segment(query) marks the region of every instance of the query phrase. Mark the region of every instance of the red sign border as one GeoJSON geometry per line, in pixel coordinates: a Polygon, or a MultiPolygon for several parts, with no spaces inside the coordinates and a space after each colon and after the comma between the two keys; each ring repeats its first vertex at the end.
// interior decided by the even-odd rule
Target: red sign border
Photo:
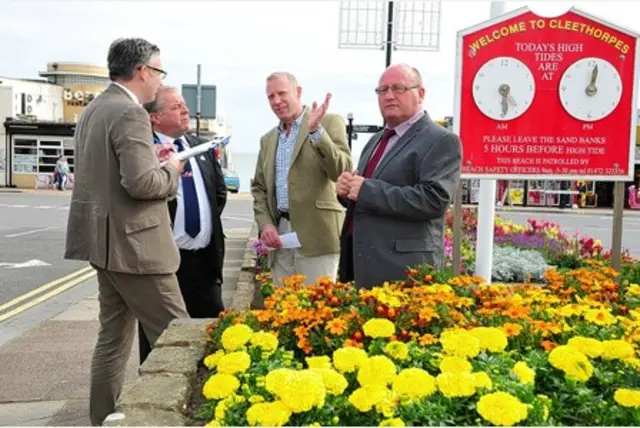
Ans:
{"type": "MultiPolygon", "coordinates": [[[[635,38],[634,76],[632,98],[632,111],[629,150],[628,175],[608,175],[604,176],[586,175],[561,175],[557,174],[547,175],[521,174],[499,174],[461,173],[461,179],[513,180],[534,180],[538,179],[553,180],[581,180],[587,178],[594,181],[633,181],[634,177],[636,138],[638,119],[640,112],[638,105],[638,84],[640,64],[640,34],[573,7],[566,12],[571,12],[610,28],[617,30],[635,38]]],[[[453,131],[456,135],[460,135],[460,125],[462,90],[462,68],[465,50],[463,44],[463,37],[508,20],[530,12],[541,18],[549,18],[535,14],[529,7],[525,6],[494,18],[483,21],[475,25],[458,31],[456,43],[456,65],[455,69],[453,131]]],[[[464,140],[461,144],[464,151],[464,140]]]]}

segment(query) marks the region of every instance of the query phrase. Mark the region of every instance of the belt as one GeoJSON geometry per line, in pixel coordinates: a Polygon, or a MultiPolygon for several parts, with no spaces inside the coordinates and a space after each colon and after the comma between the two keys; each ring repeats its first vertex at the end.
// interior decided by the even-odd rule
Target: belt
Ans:
{"type": "Polygon", "coordinates": [[[287,220],[288,221],[290,221],[289,211],[284,211],[278,210],[276,213],[276,220],[279,225],[281,219],[283,218],[287,220]]]}

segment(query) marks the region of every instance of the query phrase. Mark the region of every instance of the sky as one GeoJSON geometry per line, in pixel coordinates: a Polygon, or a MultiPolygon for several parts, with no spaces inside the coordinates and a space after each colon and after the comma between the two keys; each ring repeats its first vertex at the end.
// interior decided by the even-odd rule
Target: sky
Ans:
{"type": "MultiPolygon", "coordinates": [[[[255,153],[259,150],[259,138],[277,123],[265,97],[265,77],[273,71],[289,71],[296,76],[301,86],[303,103],[322,102],[327,91],[333,94],[329,110],[344,116],[353,112],[355,124],[382,124],[374,89],[385,65],[385,51],[374,49],[339,49],[340,1],[148,1],[144,0],[110,1],[65,1],[3,0],[0,17],[0,76],[37,78],[48,62],[60,61],[87,62],[105,66],[108,46],[117,37],[143,37],[160,46],[164,70],[168,70],[167,85],[196,84],[197,63],[202,65],[202,84],[218,86],[217,110],[232,124],[234,153],[255,153]]],[[[441,4],[440,40],[438,52],[396,50],[392,55],[392,63],[407,63],[419,68],[426,88],[425,108],[435,120],[453,114],[456,42],[456,32],[490,18],[490,1],[463,1],[443,0],[441,4]]],[[[505,12],[526,6],[541,15],[558,15],[573,6],[635,31],[640,31],[640,2],[615,2],[577,1],[572,3],[537,1],[528,2],[506,1],[505,12]]],[[[354,145],[354,150],[360,150],[367,138],[364,134],[354,145]]]]}

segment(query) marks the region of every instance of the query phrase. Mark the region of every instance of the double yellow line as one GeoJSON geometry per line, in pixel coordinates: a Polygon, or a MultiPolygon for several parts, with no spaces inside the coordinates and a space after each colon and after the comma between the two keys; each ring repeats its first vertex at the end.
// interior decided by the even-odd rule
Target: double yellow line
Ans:
{"type": "Polygon", "coordinates": [[[0,305],[0,322],[4,321],[63,292],[64,291],[81,283],[95,276],[96,272],[91,266],[87,266],[70,274],[45,284],[6,303],[0,305]],[[19,304],[26,301],[27,302],[4,313],[2,312],[19,304]],[[48,290],[51,290],[43,294],[42,293],[48,290]]]}

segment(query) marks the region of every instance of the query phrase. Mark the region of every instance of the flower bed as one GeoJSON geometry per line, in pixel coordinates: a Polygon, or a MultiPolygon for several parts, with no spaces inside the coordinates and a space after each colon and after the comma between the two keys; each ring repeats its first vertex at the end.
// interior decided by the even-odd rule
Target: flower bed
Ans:
{"type": "Polygon", "coordinates": [[[533,284],[485,286],[472,276],[454,276],[425,267],[411,270],[405,281],[359,292],[350,285],[319,281],[316,285],[304,286],[300,277],[291,277],[284,288],[272,289],[268,272],[260,275],[270,293],[262,310],[226,313],[209,329],[210,345],[204,362],[208,371],[200,386],[205,401],[194,411],[194,419],[210,425],[479,425],[640,425],[640,361],[637,350],[640,337],[640,286],[628,281],[638,277],[633,268],[624,272],[619,286],[605,261],[583,259],[578,269],[549,269],[544,275],[545,287],[533,284]]]}

